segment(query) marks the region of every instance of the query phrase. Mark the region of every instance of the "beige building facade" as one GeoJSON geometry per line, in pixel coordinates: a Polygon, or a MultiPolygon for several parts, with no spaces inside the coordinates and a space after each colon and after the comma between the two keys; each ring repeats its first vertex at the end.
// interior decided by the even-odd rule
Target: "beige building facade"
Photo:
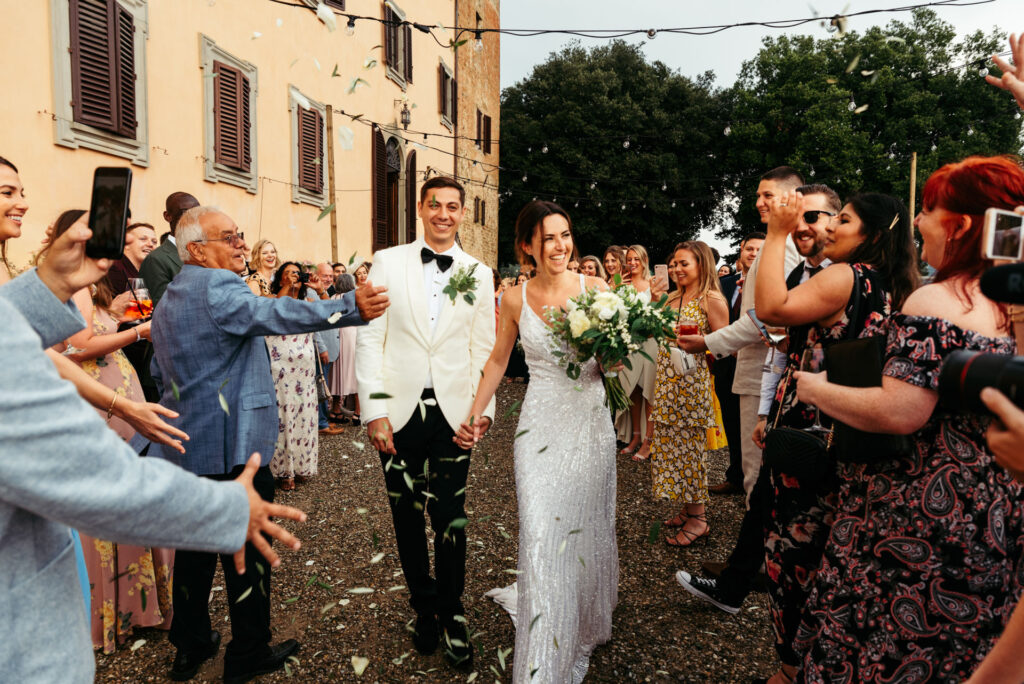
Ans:
{"type": "MultiPolygon", "coordinates": [[[[133,169],[132,221],[152,223],[162,234],[164,201],[170,192],[185,191],[233,216],[251,247],[260,237],[275,241],[282,258],[315,261],[369,258],[376,249],[409,241],[422,231],[415,218],[415,195],[428,169],[456,175],[456,122],[442,102],[444,73],[456,74],[458,57],[448,44],[452,32],[437,29],[455,23],[457,0],[325,0],[334,20],[318,18],[315,0],[294,0],[302,8],[257,0],[0,0],[10,29],[4,43],[6,69],[1,77],[8,95],[0,106],[7,132],[0,153],[17,165],[30,203],[21,238],[9,242],[8,255],[14,266],[23,266],[38,247],[47,225],[64,209],[87,208],[93,169],[98,166],[129,166],[133,169]]],[[[466,240],[469,251],[493,264],[484,242],[466,240]]]]}

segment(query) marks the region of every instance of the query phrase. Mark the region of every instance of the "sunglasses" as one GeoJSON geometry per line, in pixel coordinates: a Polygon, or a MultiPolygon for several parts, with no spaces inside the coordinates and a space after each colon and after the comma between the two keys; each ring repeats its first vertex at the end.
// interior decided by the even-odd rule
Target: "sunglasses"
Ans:
{"type": "Polygon", "coordinates": [[[836,217],[836,213],[824,210],[810,210],[803,213],[803,220],[809,225],[817,223],[821,214],[831,217],[836,217]]]}

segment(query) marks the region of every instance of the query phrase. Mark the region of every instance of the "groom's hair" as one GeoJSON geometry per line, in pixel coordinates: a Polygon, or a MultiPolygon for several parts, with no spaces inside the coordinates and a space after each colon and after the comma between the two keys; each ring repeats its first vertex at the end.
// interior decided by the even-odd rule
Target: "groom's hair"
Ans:
{"type": "Polygon", "coordinates": [[[458,190],[460,198],[460,205],[465,206],[465,191],[463,186],[457,181],[452,178],[443,176],[437,176],[427,180],[421,187],[420,194],[420,203],[424,202],[427,196],[428,191],[439,188],[453,188],[458,190]]]}

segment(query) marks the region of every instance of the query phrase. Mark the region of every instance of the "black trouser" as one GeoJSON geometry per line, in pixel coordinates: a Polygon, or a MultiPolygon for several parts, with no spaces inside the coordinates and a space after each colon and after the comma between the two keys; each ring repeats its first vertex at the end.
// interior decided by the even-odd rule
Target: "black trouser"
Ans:
{"type": "Polygon", "coordinates": [[[765,527],[766,517],[773,493],[772,485],[768,469],[762,465],[757,479],[751,491],[748,509],[744,515],[736,544],[719,579],[718,586],[726,600],[738,606],[750,592],[753,580],[765,561],[765,527]]]}
{"type": "MultiPolygon", "coordinates": [[[[437,615],[444,620],[464,613],[461,598],[464,588],[466,544],[463,526],[450,527],[452,522],[465,516],[465,490],[469,466],[469,451],[459,448],[453,441],[454,433],[437,404],[425,405],[425,419],[418,408],[404,427],[393,435],[397,455],[380,454],[394,525],[400,560],[410,593],[410,603],[418,615],[437,615]],[[430,515],[430,522],[434,533],[435,577],[431,577],[424,520],[424,508],[430,515]],[[406,475],[413,482],[411,491],[406,475]]],[[[426,389],[421,397],[425,400],[434,398],[433,390],[426,389]]]]}
{"type": "MultiPolygon", "coordinates": [[[[246,543],[245,550],[246,571],[244,575],[237,575],[232,554],[219,554],[225,580],[232,639],[225,650],[225,663],[244,664],[261,659],[269,653],[270,631],[270,564],[251,543],[246,543]]],[[[173,583],[173,616],[169,639],[178,650],[196,652],[209,647],[211,635],[211,625],[208,602],[218,557],[215,553],[178,550],[175,555],[173,583]]],[[[253,486],[264,500],[273,501],[275,482],[268,466],[259,468],[253,479],[253,486]]],[[[204,476],[214,480],[233,480],[240,474],[244,466],[239,465],[228,474],[204,476]]]]}
{"type": "Polygon", "coordinates": [[[725,480],[742,489],[743,487],[742,454],[740,428],[740,405],[739,396],[732,391],[736,362],[735,357],[729,356],[715,361],[713,369],[715,391],[720,404],[725,433],[728,444],[729,454],[729,465],[725,474],[725,480]]]}

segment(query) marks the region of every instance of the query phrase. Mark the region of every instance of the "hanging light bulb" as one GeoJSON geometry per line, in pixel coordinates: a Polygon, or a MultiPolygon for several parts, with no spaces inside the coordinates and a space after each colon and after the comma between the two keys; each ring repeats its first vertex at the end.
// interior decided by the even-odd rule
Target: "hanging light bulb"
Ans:
{"type": "Polygon", "coordinates": [[[592,190],[596,188],[596,182],[594,182],[592,181],[589,186],[590,189],[592,190]]]}
{"type": "Polygon", "coordinates": [[[968,136],[973,136],[974,134],[974,128],[969,126],[967,133],[968,136]]]}
{"type": "Polygon", "coordinates": [[[522,182],[525,183],[527,182],[528,178],[528,177],[525,173],[522,178],[522,182]]]}
{"type": "Polygon", "coordinates": [[[1018,112],[1015,112],[1014,117],[1015,120],[1020,120],[1022,117],[1022,115],[1020,111],[1016,111],[1018,112]]]}
{"type": "Polygon", "coordinates": [[[630,146],[630,142],[628,138],[623,141],[622,146],[624,149],[628,149],[630,146]]]}
{"type": "Polygon", "coordinates": [[[478,53],[482,52],[483,48],[482,35],[482,31],[475,31],[474,51],[478,53]]]}
{"type": "Polygon", "coordinates": [[[857,109],[857,105],[856,104],[852,99],[848,105],[848,110],[852,112],[853,111],[857,109]]]}
{"type": "Polygon", "coordinates": [[[532,153],[532,146],[529,146],[527,150],[528,153],[532,153]]]}
{"type": "Polygon", "coordinates": [[[602,202],[600,201],[598,201],[596,205],[597,207],[601,207],[602,206],[602,202]]]}
{"type": "Polygon", "coordinates": [[[676,204],[677,204],[674,200],[671,204],[671,208],[676,208],[676,204]]]}
{"type": "Polygon", "coordinates": [[[933,143],[931,146],[931,151],[934,152],[937,150],[937,145],[933,143]]]}
{"type": "Polygon", "coordinates": [[[724,130],[723,132],[725,136],[727,136],[731,135],[731,126],[727,125],[724,130]]]}
{"type": "Polygon", "coordinates": [[[983,66],[978,70],[979,76],[984,77],[990,74],[988,67],[983,66]]]}
{"type": "Polygon", "coordinates": [[[577,200],[574,204],[574,207],[577,208],[579,207],[579,203],[577,200]]]}
{"type": "Polygon", "coordinates": [[[855,172],[858,176],[862,174],[862,170],[859,168],[857,168],[855,172]]]}
{"type": "Polygon", "coordinates": [[[348,19],[345,31],[347,36],[353,36],[355,32],[355,21],[356,21],[354,16],[349,16],[348,19]]]}
{"type": "Polygon", "coordinates": [[[620,205],[620,209],[624,211],[626,209],[626,205],[624,203],[620,205]]]}
{"type": "Polygon", "coordinates": [[[544,154],[547,154],[549,150],[548,146],[546,145],[545,145],[541,148],[541,152],[544,154]]]}
{"type": "Polygon", "coordinates": [[[663,191],[663,192],[667,190],[667,185],[664,181],[661,186],[661,191],[663,191]]]}
{"type": "Polygon", "coordinates": [[[646,34],[649,39],[652,40],[656,37],[657,33],[656,29],[651,28],[647,30],[646,34]]]}
{"type": "Polygon", "coordinates": [[[810,171],[809,175],[812,177],[814,177],[816,172],[815,171],[813,168],[810,171]]]}

